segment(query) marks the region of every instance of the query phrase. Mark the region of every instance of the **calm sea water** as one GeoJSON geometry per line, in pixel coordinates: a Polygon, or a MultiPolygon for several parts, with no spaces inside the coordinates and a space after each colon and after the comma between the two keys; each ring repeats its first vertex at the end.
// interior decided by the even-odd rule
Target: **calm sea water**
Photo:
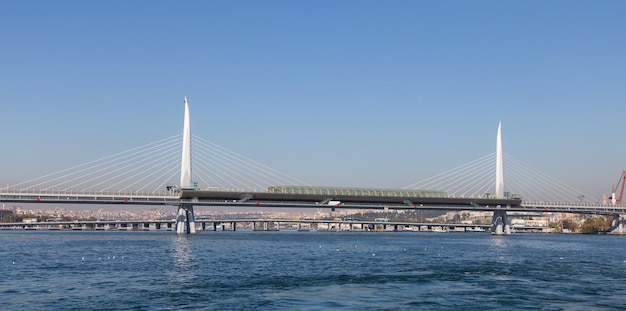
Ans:
{"type": "Polygon", "coordinates": [[[0,310],[325,310],[329,309],[366,310],[626,310],[626,236],[516,234],[511,236],[494,236],[484,233],[337,233],[303,232],[206,232],[191,236],[178,236],[170,232],[58,232],[2,231],[0,235],[0,310]]]}

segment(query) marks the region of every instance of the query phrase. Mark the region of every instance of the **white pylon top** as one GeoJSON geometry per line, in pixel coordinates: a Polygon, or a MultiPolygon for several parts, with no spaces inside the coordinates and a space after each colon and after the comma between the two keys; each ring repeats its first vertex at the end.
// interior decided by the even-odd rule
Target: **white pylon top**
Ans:
{"type": "Polygon", "coordinates": [[[181,189],[189,189],[193,188],[192,184],[191,169],[191,144],[190,125],[189,108],[186,96],[184,98],[185,113],[184,111],[184,125],[183,132],[182,151],[181,166],[180,185],[181,189]]]}
{"type": "Polygon", "coordinates": [[[504,189],[503,168],[503,164],[502,143],[501,128],[502,124],[499,122],[497,133],[496,154],[496,165],[495,188],[495,196],[498,198],[504,198],[504,189]]]}

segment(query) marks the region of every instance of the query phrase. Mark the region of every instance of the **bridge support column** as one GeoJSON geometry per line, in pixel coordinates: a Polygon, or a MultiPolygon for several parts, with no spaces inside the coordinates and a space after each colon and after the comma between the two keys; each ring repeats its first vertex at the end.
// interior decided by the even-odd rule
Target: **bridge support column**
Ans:
{"type": "Polygon", "coordinates": [[[189,204],[180,204],[178,210],[178,215],[176,219],[176,234],[196,234],[194,211],[193,210],[193,205],[189,204]]]}
{"type": "Polygon", "coordinates": [[[511,235],[510,223],[505,210],[496,210],[493,214],[491,232],[491,234],[498,235],[511,235]]]}
{"type": "Polygon", "coordinates": [[[626,234],[626,215],[619,214],[615,214],[611,225],[610,232],[616,234],[626,234]]]}

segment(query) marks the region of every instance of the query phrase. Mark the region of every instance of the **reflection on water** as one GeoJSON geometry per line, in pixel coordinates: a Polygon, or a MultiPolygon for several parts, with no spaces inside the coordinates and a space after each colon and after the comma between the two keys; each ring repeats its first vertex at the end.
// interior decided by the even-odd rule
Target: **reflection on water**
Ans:
{"type": "Polygon", "coordinates": [[[168,252],[173,264],[173,269],[167,272],[172,283],[177,284],[185,284],[193,281],[197,276],[197,264],[194,260],[195,254],[193,253],[192,240],[195,236],[187,235],[176,235],[170,239],[170,243],[171,251],[168,252]]]}
{"type": "Polygon", "coordinates": [[[508,236],[492,235],[490,239],[490,246],[488,250],[485,255],[491,257],[498,265],[503,266],[512,262],[515,261],[514,255],[515,251],[510,248],[510,241],[512,237],[508,236]]]}
{"type": "Polygon", "coordinates": [[[192,257],[190,244],[190,240],[194,236],[184,235],[176,235],[176,237],[171,240],[172,242],[173,252],[171,252],[174,261],[177,267],[184,266],[189,262],[192,257]]]}
{"type": "Polygon", "coordinates": [[[493,248],[504,249],[508,246],[508,242],[510,239],[510,237],[508,236],[496,235],[491,235],[491,237],[492,237],[490,241],[493,248]]]}

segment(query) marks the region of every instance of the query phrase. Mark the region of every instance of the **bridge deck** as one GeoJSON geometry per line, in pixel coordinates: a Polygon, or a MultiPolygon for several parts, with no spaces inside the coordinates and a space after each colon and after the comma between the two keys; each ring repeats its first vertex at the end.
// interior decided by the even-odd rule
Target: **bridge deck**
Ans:
{"type": "Polygon", "coordinates": [[[315,204],[327,204],[331,202],[340,202],[340,205],[363,204],[379,204],[416,206],[428,206],[437,205],[474,207],[491,205],[495,207],[496,205],[513,207],[521,205],[521,200],[507,199],[462,198],[424,197],[379,196],[343,195],[301,194],[293,194],[262,192],[251,192],[247,193],[237,192],[213,191],[189,190],[182,190],[180,196],[181,199],[186,200],[208,201],[215,200],[227,201],[254,202],[264,203],[271,202],[293,202],[315,204]]]}
{"type": "Polygon", "coordinates": [[[60,192],[42,192],[13,190],[9,191],[0,191],[0,202],[51,204],[118,204],[141,205],[161,205],[178,206],[182,204],[187,204],[201,206],[227,206],[235,208],[240,207],[301,208],[362,209],[389,209],[460,210],[493,211],[504,209],[513,212],[555,212],[597,214],[615,214],[626,215],[626,205],[609,205],[591,204],[528,202],[519,200],[476,198],[409,197],[379,196],[330,195],[310,194],[291,194],[264,192],[240,192],[216,191],[184,190],[178,193],[164,193],[151,195],[131,193],[123,193],[109,194],[76,192],[72,193],[60,192]]]}

